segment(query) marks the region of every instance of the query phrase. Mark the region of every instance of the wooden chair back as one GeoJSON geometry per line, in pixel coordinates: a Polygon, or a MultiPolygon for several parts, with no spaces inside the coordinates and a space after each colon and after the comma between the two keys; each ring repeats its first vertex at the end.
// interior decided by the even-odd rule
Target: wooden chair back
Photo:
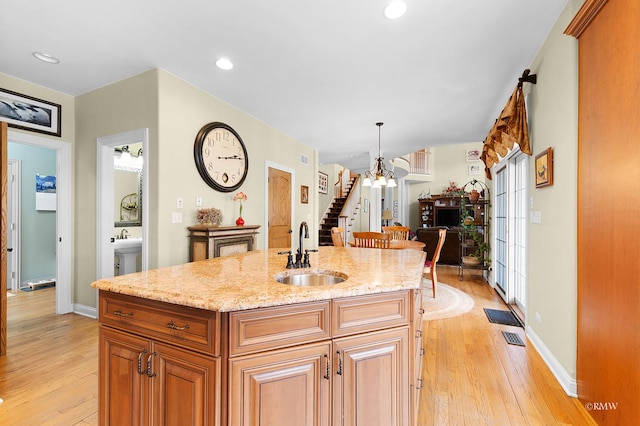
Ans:
{"type": "Polygon", "coordinates": [[[353,232],[355,247],[378,248],[389,248],[391,240],[392,235],[391,234],[376,232],[353,232]]]}
{"type": "Polygon", "coordinates": [[[390,233],[392,236],[392,240],[408,240],[409,236],[410,228],[405,226],[385,226],[381,228],[383,233],[390,233]]]}
{"type": "Polygon", "coordinates": [[[437,272],[436,267],[437,262],[439,259],[441,250],[444,244],[446,237],[447,229],[439,229],[439,235],[438,242],[436,246],[432,259],[425,262],[425,266],[423,272],[423,278],[428,274],[432,282],[432,290],[433,298],[437,297],[436,296],[437,272]]]}
{"type": "Polygon", "coordinates": [[[334,227],[332,228],[331,229],[331,234],[333,245],[333,246],[338,247],[344,247],[343,228],[339,227],[334,227]]]}

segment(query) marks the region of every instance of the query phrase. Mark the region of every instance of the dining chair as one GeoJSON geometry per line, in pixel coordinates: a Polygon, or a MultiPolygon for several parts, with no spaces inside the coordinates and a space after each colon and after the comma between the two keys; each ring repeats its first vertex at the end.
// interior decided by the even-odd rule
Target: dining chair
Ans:
{"type": "Polygon", "coordinates": [[[353,232],[354,241],[356,247],[377,248],[390,248],[391,239],[392,235],[387,233],[373,232],[368,231],[366,232],[353,232]]]}
{"type": "Polygon", "coordinates": [[[392,240],[408,240],[409,236],[410,228],[405,226],[382,226],[382,233],[390,233],[392,236],[392,240]]]}
{"type": "Polygon", "coordinates": [[[436,265],[439,259],[441,250],[444,244],[446,237],[447,229],[440,229],[438,241],[432,259],[425,261],[423,272],[423,278],[427,278],[428,274],[432,282],[432,288],[433,298],[437,297],[436,296],[436,290],[437,276],[436,265]]]}
{"type": "Polygon", "coordinates": [[[343,228],[339,227],[332,227],[331,230],[331,234],[333,245],[333,246],[338,247],[344,247],[343,230],[343,228]]]}

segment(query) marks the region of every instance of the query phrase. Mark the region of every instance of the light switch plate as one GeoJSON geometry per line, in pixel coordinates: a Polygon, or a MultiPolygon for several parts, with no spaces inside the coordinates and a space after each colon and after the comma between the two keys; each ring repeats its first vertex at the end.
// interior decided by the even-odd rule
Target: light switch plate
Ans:
{"type": "Polygon", "coordinates": [[[182,223],[182,212],[172,212],[172,223],[182,223]]]}
{"type": "Polygon", "coordinates": [[[541,224],[541,211],[531,211],[530,214],[530,222],[536,224],[541,224]]]}
{"type": "Polygon", "coordinates": [[[202,197],[200,196],[196,196],[195,201],[196,208],[197,207],[201,207],[202,205],[202,197]]]}
{"type": "Polygon", "coordinates": [[[182,207],[183,209],[183,198],[179,197],[177,199],[177,208],[181,209],[182,207]]]}

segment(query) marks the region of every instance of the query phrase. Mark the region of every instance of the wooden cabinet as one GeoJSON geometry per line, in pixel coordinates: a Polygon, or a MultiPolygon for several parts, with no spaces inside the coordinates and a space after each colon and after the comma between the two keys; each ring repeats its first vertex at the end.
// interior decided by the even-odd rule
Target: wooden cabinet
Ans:
{"type": "Polygon", "coordinates": [[[257,244],[257,238],[259,225],[231,226],[228,227],[199,225],[197,226],[188,227],[189,233],[189,261],[194,261],[227,256],[254,250],[257,244]]]}
{"type": "Polygon", "coordinates": [[[100,425],[209,425],[216,426],[220,424],[221,364],[219,353],[219,324],[218,313],[115,294],[100,292],[100,338],[99,363],[100,425]]]}
{"type": "Polygon", "coordinates": [[[419,390],[422,300],[420,289],[359,296],[226,313],[214,312],[100,291],[100,424],[109,425],[215,425],[244,426],[255,425],[342,426],[379,424],[401,426],[415,425],[419,390]]]}
{"type": "Polygon", "coordinates": [[[352,425],[379,425],[392,426],[409,425],[410,412],[409,407],[409,327],[393,329],[334,340],[334,356],[338,358],[333,363],[336,369],[333,379],[333,426],[352,425]]]}
{"type": "Polygon", "coordinates": [[[219,382],[220,368],[220,360],[124,332],[103,327],[100,331],[100,425],[219,425],[219,392],[215,391],[219,382]]]}
{"type": "Polygon", "coordinates": [[[331,343],[325,342],[254,354],[230,360],[230,375],[229,426],[254,425],[276,425],[327,426],[331,425],[330,410],[331,354],[331,343]]]}

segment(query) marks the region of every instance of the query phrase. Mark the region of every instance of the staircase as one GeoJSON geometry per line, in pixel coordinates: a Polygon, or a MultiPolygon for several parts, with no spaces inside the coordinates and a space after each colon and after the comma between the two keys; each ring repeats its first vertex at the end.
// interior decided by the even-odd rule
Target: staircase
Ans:
{"type": "Polygon", "coordinates": [[[326,214],[319,227],[319,235],[318,242],[319,246],[332,246],[333,244],[331,236],[331,228],[340,226],[340,216],[351,192],[354,183],[356,179],[352,178],[343,186],[343,193],[344,197],[334,197],[334,198],[326,214]]]}
{"type": "Polygon", "coordinates": [[[334,198],[326,216],[320,225],[319,230],[319,246],[332,246],[331,227],[337,227],[339,223],[339,216],[346,202],[347,196],[342,198],[334,198]]]}

